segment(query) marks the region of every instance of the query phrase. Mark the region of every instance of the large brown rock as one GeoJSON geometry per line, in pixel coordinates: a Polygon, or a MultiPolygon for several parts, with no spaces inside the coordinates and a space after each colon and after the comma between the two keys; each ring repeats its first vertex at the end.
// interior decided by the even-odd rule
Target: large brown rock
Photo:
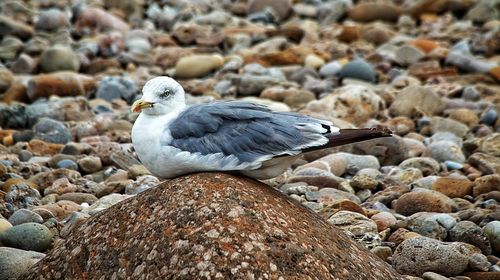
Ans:
{"type": "Polygon", "coordinates": [[[229,279],[255,279],[267,277],[274,279],[394,279],[401,278],[389,265],[376,257],[350,239],[340,230],[329,224],[318,215],[293,202],[271,187],[249,179],[218,173],[203,173],[177,178],[122,202],[94,216],[72,232],[66,240],[60,243],[24,275],[22,279],[204,279],[212,278],[229,279]]]}
{"type": "Polygon", "coordinates": [[[448,213],[452,212],[453,205],[453,201],[445,195],[441,193],[436,191],[427,190],[425,191],[414,191],[404,194],[395,201],[393,202],[395,211],[400,214],[408,216],[418,212],[429,212],[444,213],[448,213]]]}

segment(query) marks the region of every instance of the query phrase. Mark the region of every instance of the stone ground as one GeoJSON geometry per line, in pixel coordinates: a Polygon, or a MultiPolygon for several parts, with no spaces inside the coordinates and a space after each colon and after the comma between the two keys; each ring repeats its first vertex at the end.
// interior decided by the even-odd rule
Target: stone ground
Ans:
{"type": "MultiPolygon", "coordinates": [[[[294,111],[329,120],[341,128],[384,126],[394,131],[396,136],[305,154],[286,173],[265,183],[319,214],[328,223],[336,226],[402,274],[427,279],[498,279],[500,272],[500,117],[500,2],[496,0],[359,0],[267,0],[177,1],[49,0],[45,1],[1,1],[0,6],[0,257],[0,279],[19,276],[46,255],[53,258],[56,247],[93,230],[80,227],[112,212],[101,212],[122,200],[136,201],[138,194],[159,184],[160,180],[149,173],[136,158],[130,140],[130,130],[137,115],[129,110],[147,79],[167,74],[177,79],[187,91],[189,104],[238,99],[264,104],[278,111],[294,111]]],[[[334,234],[332,228],[324,227],[324,234],[334,234]]]]}

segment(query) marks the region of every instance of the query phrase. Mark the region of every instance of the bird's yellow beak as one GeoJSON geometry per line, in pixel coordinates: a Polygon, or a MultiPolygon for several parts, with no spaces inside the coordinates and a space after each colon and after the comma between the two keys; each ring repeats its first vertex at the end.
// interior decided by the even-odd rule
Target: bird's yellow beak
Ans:
{"type": "Polygon", "coordinates": [[[142,99],[140,99],[136,101],[132,104],[131,111],[134,112],[139,112],[144,109],[147,108],[152,108],[154,103],[146,101],[142,99]]]}

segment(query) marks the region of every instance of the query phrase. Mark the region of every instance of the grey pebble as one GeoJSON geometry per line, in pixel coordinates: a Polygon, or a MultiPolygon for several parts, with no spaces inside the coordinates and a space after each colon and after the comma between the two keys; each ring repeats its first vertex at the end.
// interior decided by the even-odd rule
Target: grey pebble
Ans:
{"type": "Polygon", "coordinates": [[[340,78],[349,78],[362,80],[370,82],[376,82],[376,74],[373,66],[364,60],[360,58],[353,60],[346,64],[341,70],[338,74],[340,78]]]}
{"type": "Polygon", "coordinates": [[[34,138],[42,140],[50,143],[65,144],[73,139],[69,130],[62,122],[44,117],[42,118],[35,124],[34,129],[35,134],[34,138]]]}
{"type": "Polygon", "coordinates": [[[45,254],[33,251],[27,251],[14,248],[4,247],[0,247],[0,279],[16,279],[22,274],[43,258],[45,257],[45,254]]]}
{"type": "Polygon", "coordinates": [[[17,225],[7,230],[0,235],[0,239],[2,243],[10,247],[26,250],[31,250],[35,251],[42,252],[48,249],[51,244],[52,240],[53,234],[46,226],[36,223],[22,223],[24,224],[17,225]]]}
{"type": "Polygon", "coordinates": [[[16,211],[9,217],[8,221],[13,225],[13,226],[21,224],[33,222],[34,223],[39,223],[39,224],[43,223],[43,218],[38,214],[28,209],[20,209],[16,211]]]}

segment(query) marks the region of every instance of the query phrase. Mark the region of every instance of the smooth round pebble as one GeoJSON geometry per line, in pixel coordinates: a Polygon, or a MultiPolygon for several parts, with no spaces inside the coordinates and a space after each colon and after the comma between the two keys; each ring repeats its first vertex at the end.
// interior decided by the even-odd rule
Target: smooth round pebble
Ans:
{"type": "Polygon", "coordinates": [[[16,211],[9,217],[9,221],[13,226],[31,222],[40,224],[44,222],[43,218],[38,214],[30,210],[26,209],[20,209],[16,211]]]}
{"type": "Polygon", "coordinates": [[[4,232],[8,229],[12,227],[12,224],[7,220],[3,218],[0,218],[0,234],[4,232]]]}
{"type": "Polygon", "coordinates": [[[45,257],[45,254],[37,252],[31,251],[27,251],[14,248],[4,247],[0,247],[0,279],[17,279],[26,271],[43,258],[45,257]]]}
{"type": "Polygon", "coordinates": [[[444,195],[438,192],[434,191],[425,190],[425,191],[412,192],[404,194],[400,197],[394,202],[395,206],[394,208],[397,213],[407,216],[411,215],[418,212],[429,212],[448,213],[452,212],[453,202],[451,199],[444,195]]]}
{"type": "Polygon", "coordinates": [[[69,48],[65,46],[60,45],[56,45],[49,48],[42,53],[40,60],[40,65],[43,71],[46,72],[65,71],[63,70],[77,72],[80,67],[80,62],[76,54],[69,48]]]}
{"type": "Polygon", "coordinates": [[[448,243],[442,242],[426,237],[415,237],[404,241],[397,247],[393,255],[393,265],[399,273],[404,274],[419,276],[428,271],[432,271],[440,274],[444,276],[455,276],[460,274],[467,268],[469,260],[467,252],[471,251],[461,243],[448,243]]]}
{"type": "Polygon", "coordinates": [[[2,243],[10,247],[26,250],[30,250],[35,251],[42,252],[48,249],[51,244],[52,240],[53,234],[46,226],[36,223],[25,223],[18,225],[14,226],[1,234],[0,239],[2,243]]]}
{"type": "Polygon", "coordinates": [[[56,167],[59,168],[63,168],[75,170],[78,170],[78,166],[77,163],[72,160],[68,159],[65,159],[61,160],[56,163],[56,167]]]}
{"type": "Polygon", "coordinates": [[[376,82],[376,74],[374,69],[372,65],[362,59],[356,59],[344,65],[338,74],[342,78],[349,78],[362,80],[370,82],[376,82]]]}
{"type": "Polygon", "coordinates": [[[493,221],[491,222],[490,222],[484,226],[483,231],[488,237],[490,241],[490,243],[494,252],[499,253],[500,253],[500,221],[493,221]]]}
{"type": "Polygon", "coordinates": [[[89,173],[93,173],[98,171],[102,169],[102,163],[100,158],[95,156],[87,156],[78,160],[78,165],[80,168],[82,172],[89,173]]]}
{"type": "Polygon", "coordinates": [[[456,144],[452,142],[448,141],[439,141],[431,143],[428,147],[430,152],[431,157],[440,162],[448,161],[452,161],[462,163],[465,161],[465,156],[462,151],[460,147],[456,144]]]}
{"type": "Polygon", "coordinates": [[[343,66],[339,61],[331,61],[324,65],[319,69],[319,74],[323,77],[332,77],[338,74],[341,70],[343,66]]]}
{"type": "Polygon", "coordinates": [[[35,124],[34,129],[35,134],[34,138],[39,139],[43,141],[51,143],[64,144],[72,140],[71,134],[68,128],[61,122],[53,119],[47,118],[42,118],[35,124]]]}

